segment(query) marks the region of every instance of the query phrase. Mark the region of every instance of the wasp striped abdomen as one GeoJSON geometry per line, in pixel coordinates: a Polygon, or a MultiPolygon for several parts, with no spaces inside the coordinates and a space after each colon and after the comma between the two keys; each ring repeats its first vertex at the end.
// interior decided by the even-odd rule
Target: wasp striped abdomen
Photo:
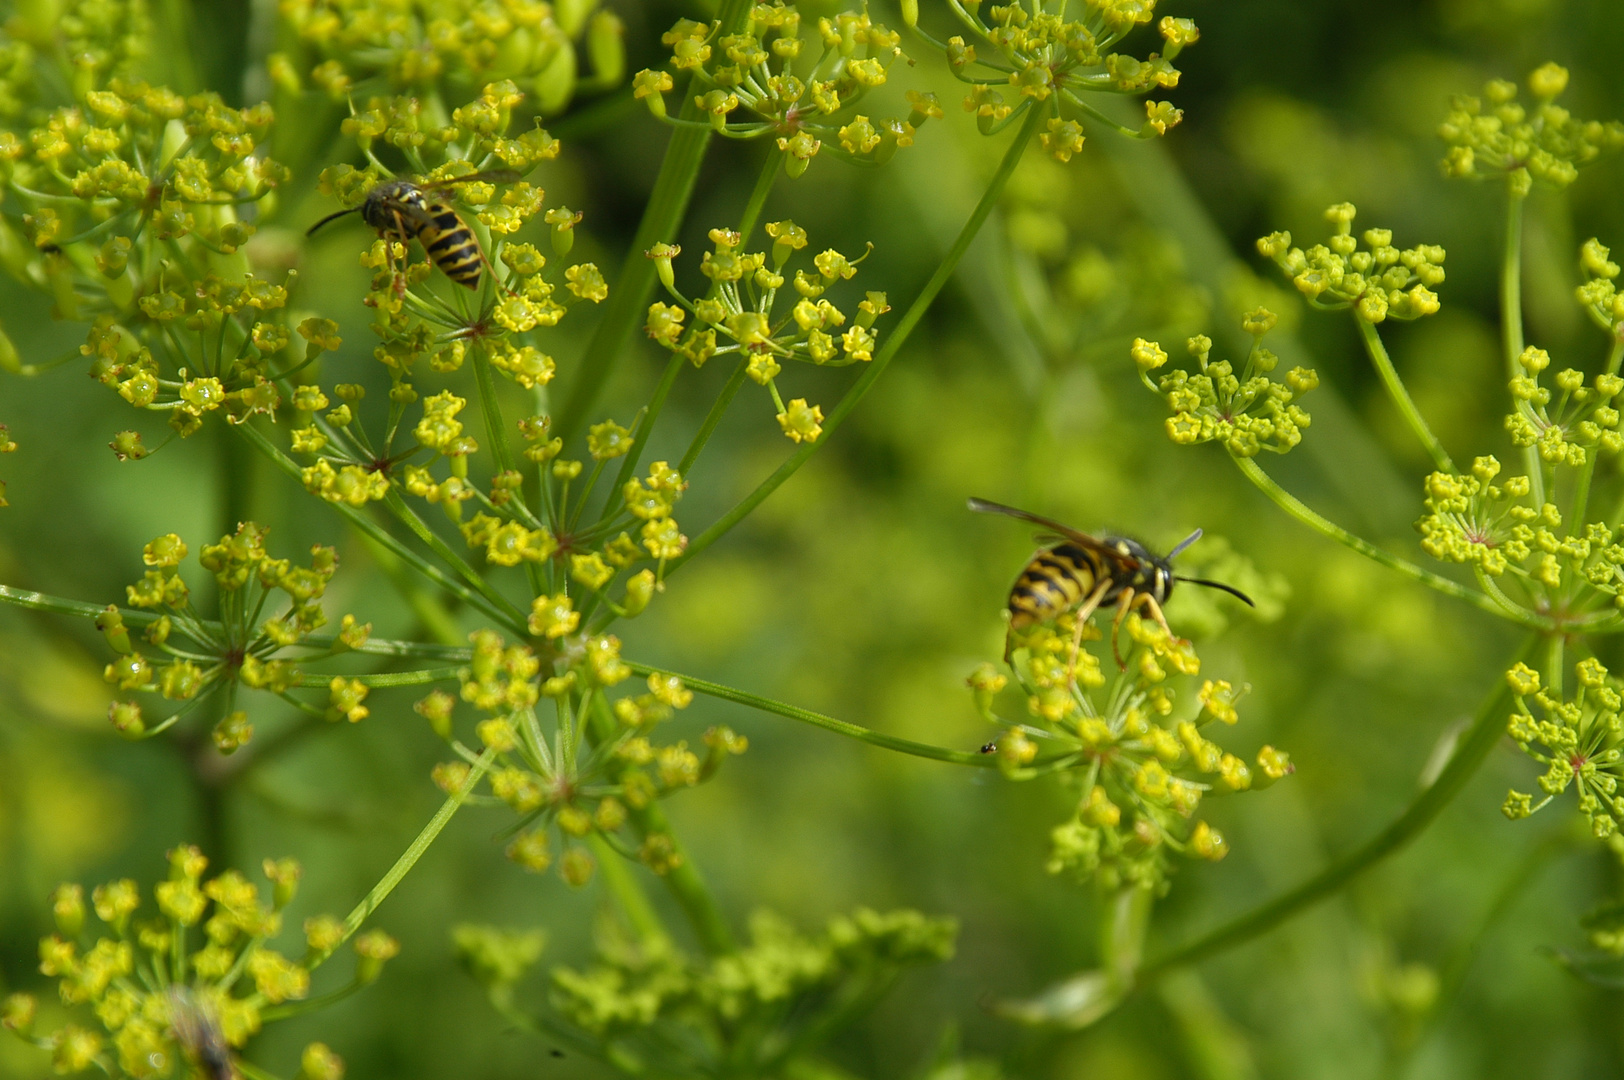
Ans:
{"type": "MultiPolygon", "coordinates": [[[[425,192],[461,183],[507,183],[519,181],[519,174],[509,170],[497,169],[424,183],[401,179],[386,181],[371,188],[361,206],[329,215],[310,227],[307,236],[338,217],[358,212],[366,223],[384,237],[405,244],[418,239],[430,261],[456,283],[471,289],[479,288],[486,259],[472,229],[447,202],[425,198],[425,192]]],[[[403,287],[397,274],[397,291],[403,287]]],[[[389,263],[393,272],[393,256],[389,263]]]]}
{"type": "Polygon", "coordinates": [[[1039,553],[1030,561],[1012,586],[1008,601],[1011,628],[1017,630],[1051,620],[1084,602],[1095,590],[1100,581],[1109,577],[1108,571],[1102,571],[1093,553],[1070,543],[1063,543],[1039,553]]]}
{"type": "Polygon", "coordinates": [[[479,287],[484,258],[477,240],[470,228],[450,206],[437,202],[428,205],[426,209],[431,221],[422,225],[417,235],[429,258],[453,281],[472,289],[479,287]]]}

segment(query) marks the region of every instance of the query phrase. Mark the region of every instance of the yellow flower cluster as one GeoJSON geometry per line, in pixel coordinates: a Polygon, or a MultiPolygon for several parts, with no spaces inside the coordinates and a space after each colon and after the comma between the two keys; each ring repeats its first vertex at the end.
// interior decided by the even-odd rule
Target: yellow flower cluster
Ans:
{"type": "MultiPolygon", "coordinates": [[[[1265,745],[1252,766],[1216,745],[1201,730],[1214,721],[1232,725],[1238,721],[1236,702],[1246,691],[1225,681],[1205,680],[1196,692],[1197,712],[1177,709],[1176,678],[1197,676],[1201,665],[1188,641],[1174,640],[1155,622],[1130,615],[1125,626],[1134,646],[1116,679],[1108,679],[1099,659],[1088,649],[1073,654],[1073,615],[1017,633],[1012,668],[1017,689],[1025,695],[1025,718],[1006,721],[994,711],[995,700],[1010,680],[985,663],[967,680],[981,714],[1004,730],[986,752],[997,754],[1004,774],[1018,780],[1059,772],[1079,789],[1075,815],[1051,831],[1050,873],[1067,872],[1112,891],[1125,883],[1164,889],[1169,852],[1215,860],[1227,854],[1227,842],[1219,832],[1195,816],[1204,795],[1262,789],[1293,770],[1286,754],[1265,745]]],[[[1085,625],[1082,640],[1099,640],[1099,632],[1085,625]]]]}

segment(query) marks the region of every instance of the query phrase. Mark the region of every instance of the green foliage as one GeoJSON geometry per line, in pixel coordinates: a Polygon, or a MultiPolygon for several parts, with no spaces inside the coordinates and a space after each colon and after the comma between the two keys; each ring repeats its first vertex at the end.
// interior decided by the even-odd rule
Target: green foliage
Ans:
{"type": "MultiPolygon", "coordinates": [[[[1444,97],[1482,76],[1431,57],[1364,59],[1388,147],[1308,99],[1229,99],[1223,78],[1255,83],[1255,34],[1179,71],[1197,27],[1144,1],[900,4],[900,12],[725,0],[713,12],[524,1],[287,0],[215,35],[202,5],[16,0],[0,34],[0,447],[12,485],[0,544],[0,972],[0,1071],[341,1080],[349,1056],[359,1073],[507,1075],[555,1046],[560,1074],[810,1078],[1305,1074],[1332,1031],[1398,1078],[1442,1022],[1476,1026],[1433,1047],[1528,1071],[1484,985],[1517,986],[1517,1018],[1571,1043],[1584,995],[1618,983],[1622,601],[1619,269],[1602,239],[1624,224],[1583,175],[1606,177],[1624,125],[1574,119],[1557,63],[1471,96],[1444,97]],[[995,611],[1021,552],[984,549],[954,508],[970,490],[1010,490],[1066,521],[1117,517],[1163,537],[1220,532],[1178,559],[1178,580],[1242,589],[1258,606],[1150,576],[1166,559],[1062,581],[1001,627],[995,611]],[[1491,805],[1474,775],[1490,771],[1516,823],[1572,787],[1593,842],[1444,808],[1491,805]],[[1528,886],[1548,889],[1533,931],[1555,962],[1476,955],[1528,886]],[[1335,911],[1197,978],[1189,969],[1351,886],[1359,925],[1335,911]],[[1250,247],[1286,276],[1265,282],[1221,233],[1281,226],[1250,247]],[[1342,994],[1325,1018],[1280,1018],[1272,1000],[1342,994]],[[1154,144],[1186,110],[1145,96],[1189,91],[1178,165],[1154,144]],[[1303,249],[1298,211],[1327,204],[1332,236],[1303,249]],[[1547,863],[1581,849],[1593,872],[1538,886],[1547,863]],[[1310,311],[1349,315],[1367,370],[1310,311]],[[261,846],[302,856],[262,862],[265,887],[230,869],[261,846]],[[1415,139],[1444,115],[1442,177],[1415,139]],[[1407,883],[1396,851],[1420,837],[1428,872],[1407,883]],[[773,413],[731,408],[747,379],[766,389],[773,413]],[[1544,774],[1490,755],[1507,733],[1544,774]],[[142,885],[139,867],[168,847],[168,879],[142,885]],[[1499,358],[1483,318],[1498,268],[1499,358]],[[944,115],[957,81],[976,130],[944,115]],[[413,1001],[402,948],[437,1000],[413,1001]],[[347,981],[324,966],[347,943],[357,958],[347,981]],[[1235,472],[1295,523],[1278,529],[1235,472]],[[1352,199],[1395,227],[1359,230],[1352,199]],[[1272,195],[1243,171],[1272,161],[1272,195]],[[1465,195],[1454,178],[1506,180],[1465,195]],[[453,954],[472,979],[439,979],[453,954]]],[[[1342,63],[1300,78],[1274,49],[1269,83],[1354,101],[1342,63]]],[[[1607,77],[1575,63],[1574,95],[1601,96],[1607,77]]]]}

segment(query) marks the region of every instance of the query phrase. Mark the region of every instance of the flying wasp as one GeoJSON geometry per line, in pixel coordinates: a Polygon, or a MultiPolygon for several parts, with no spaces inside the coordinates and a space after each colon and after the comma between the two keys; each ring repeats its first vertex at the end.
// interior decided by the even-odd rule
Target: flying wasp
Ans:
{"type": "Polygon", "coordinates": [[[1094,537],[1030,512],[973,497],[967,503],[973,512],[1004,514],[1050,530],[1038,539],[1048,545],[1034,555],[1013,584],[1008,600],[1010,638],[1006,639],[1005,662],[1009,660],[1013,645],[1013,632],[1075,610],[1075,629],[1069,668],[1074,672],[1084,624],[1101,606],[1115,606],[1111,637],[1113,655],[1120,669],[1126,667],[1117,641],[1121,624],[1129,612],[1142,608],[1175,640],[1181,640],[1169,628],[1162,610],[1176,582],[1183,581],[1221,590],[1254,607],[1253,601],[1239,590],[1217,581],[1175,575],[1170,562],[1203,535],[1199,528],[1164,556],[1156,556],[1135,540],[1116,536],[1094,537]]]}
{"type": "MultiPolygon", "coordinates": [[[[369,191],[360,206],[330,214],[309,228],[307,236],[340,217],[356,212],[385,239],[407,244],[415,237],[431,261],[454,282],[474,290],[481,285],[482,270],[490,264],[470,227],[447,202],[431,197],[431,193],[453,185],[476,182],[511,183],[521,180],[519,172],[498,168],[425,183],[401,179],[380,182],[369,191]]],[[[391,274],[396,274],[392,249],[385,248],[391,274]]],[[[403,288],[402,279],[396,275],[397,290],[403,288]]]]}
{"type": "Polygon", "coordinates": [[[234,1062],[230,1047],[224,1036],[217,1017],[211,1007],[184,986],[171,986],[168,992],[172,1033],[186,1057],[207,1080],[240,1080],[241,1075],[234,1062]]]}

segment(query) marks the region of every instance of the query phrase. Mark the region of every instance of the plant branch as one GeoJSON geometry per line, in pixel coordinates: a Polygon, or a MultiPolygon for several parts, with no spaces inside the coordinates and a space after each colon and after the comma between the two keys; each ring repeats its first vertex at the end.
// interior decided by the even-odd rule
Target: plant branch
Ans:
{"type": "MultiPolygon", "coordinates": [[[[462,599],[504,625],[510,625],[510,618],[479,593],[449,575],[404,545],[380,525],[362,512],[341,502],[330,502],[327,504],[358,529],[440,587],[462,599]]],[[[301,471],[296,463],[249,423],[239,424],[234,428],[264,453],[285,473],[302,484],[301,471]]],[[[522,617],[516,625],[525,626],[522,617]]]]}
{"type": "Polygon", "coordinates": [[[652,674],[673,675],[682,680],[684,686],[696,692],[802,722],[882,748],[932,760],[982,767],[995,767],[997,763],[995,756],[973,751],[959,751],[887,735],[815,712],[724,685],[628,660],[627,665],[637,674],[645,676],[652,674]]]}
{"type": "Polygon", "coordinates": [[[1306,526],[1386,567],[1444,594],[1531,629],[1545,631],[1551,630],[1550,621],[1518,608],[1508,610],[1488,595],[1420,567],[1381,549],[1324,518],[1283,489],[1251,458],[1231,457],[1236,465],[1247,478],[1284,511],[1306,526]]]}
{"type": "Polygon", "coordinates": [[[336,949],[356,933],[364,922],[382,903],[428,849],[484,776],[495,756],[495,751],[487,750],[475,763],[461,787],[447,799],[440,809],[380,881],[375,885],[346,918],[342,935],[332,946],[314,955],[305,966],[312,971],[331,956],[336,949]]]}
{"type": "Polygon", "coordinates": [[[857,380],[824,421],[822,434],[814,441],[803,443],[787,460],[742,501],[692,541],[682,554],[666,565],[668,575],[732,529],[805,464],[810,457],[825,444],[881,376],[957,268],[958,263],[999,200],[1008,181],[1048,110],[1032,107],[973,212],[933,274],[857,380]]]}
{"type": "MultiPolygon", "coordinates": [[[[559,418],[556,431],[567,443],[578,433],[607,382],[635,327],[642,323],[641,314],[654,285],[656,267],[643,253],[659,242],[674,240],[688,206],[711,136],[711,129],[678,125],[673,132],[643,216],[606,303],[604,313],[578,365],[580,372],[559,418]]],[[[734,34],[741,29],[752,6],[751,0],[720,0],[717,34],[734,34]]],[[[698,120],[702,116],[693,93],[685,93],[680,120],[698,120]]]]}
{"type": "MultiPolygon", "coordinates": [[[[1508,189],[1500,281],[1500,295],[1502,330],[1506,365],[1505,376],[1508,381],[1521,374],[1520,358],[1525,346],[1521,306],[1521,248],[1524,197],[1508,189]]],[[[1532,485],[1532,506],[1543,506],[1545,502],[1543,467],[1536,445],[1523,448],[1524,469],[1532,485]]]]}
{"type": "Polygon", "coordinates": [[[1389,395],[1412,431],[1425,447],[1439,469],[1451,473],[1459,472],[1413,401],[1406,387],[1399,377],[1374,325],[1361,318],[1355,318],[1367,351],[1389,395]]]}
{"type": "MultiPolygon", "coordinates": [[[[1309,880],[1213,930],[1147,963],[1138,973],[1135,984],[1141,988],[1173,969],[1195,963],[1266,933],[1312,905],[1331,896],[1419,836],[1469,781],[1504,733],[1509,688],[1502,677],[1480,707],[1472,724],[1464,733],[1452,757],[1434,782],[1421,792],[1397,818],[1367,843],[1339,858],[1309,880]]],[[[1528,655],[1537,639],[1531,635],[1512,662],[1528,655]]]]}

